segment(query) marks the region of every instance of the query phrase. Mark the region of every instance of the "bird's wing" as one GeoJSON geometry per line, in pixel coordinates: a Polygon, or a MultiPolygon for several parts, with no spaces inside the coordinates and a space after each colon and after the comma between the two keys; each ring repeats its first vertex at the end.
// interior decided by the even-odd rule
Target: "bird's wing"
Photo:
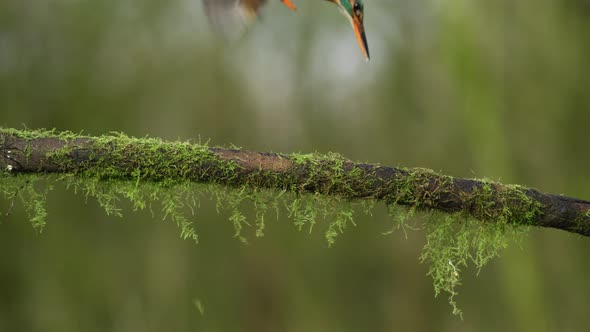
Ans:
{"type": "Polygon", "coordinates": [[[214,30],[229,39],[236,39],[242,32],[247,24],[256,18],[260,9],[266,2],[266,0],[203,0],[204,7],[205,11],[214,30]]]}

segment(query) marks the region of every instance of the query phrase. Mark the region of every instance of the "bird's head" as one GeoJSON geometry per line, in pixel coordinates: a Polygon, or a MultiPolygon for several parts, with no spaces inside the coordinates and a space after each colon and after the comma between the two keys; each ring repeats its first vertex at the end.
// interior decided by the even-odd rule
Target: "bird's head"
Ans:
{"type": "Polygon", "coordinates": [[[355,32],[356,37],[362,52],[364,56],[368,61],[370,57],[367,40],[365,34],[363,22],[364,10],[364,0],[327,0],[334,3],[335,3],[343,14],[348,18],[355,32]]]}

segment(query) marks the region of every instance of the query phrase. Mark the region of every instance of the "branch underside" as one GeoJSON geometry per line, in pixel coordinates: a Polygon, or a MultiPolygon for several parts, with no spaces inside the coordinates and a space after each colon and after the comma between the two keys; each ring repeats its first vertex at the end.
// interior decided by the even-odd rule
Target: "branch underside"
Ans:
{"type": "Polygon", "coordinates": [[[517,185],[508,185],[477,179],[461,179],[439,174],[427,169],[393,167],[353,162],[335,154],[290,154],[252,152],[236,149],[215,148],[184,142],[165,142],[155,139],[140,139],[121,136],[83,137],[69,133],[22,131],[0,128],[0,168],[3,173],[17,175],[21,173],[58,173],[112,179],[177,183],[189,181],[197,183],[211,183],[235,187],[265,188],[298,193],[311,193],[341,197],[348,200],[374,199],[383,201],[387,204],[397,204],[416,207],[421,210],[436,210],[448,213],[461,213],[485,222],[501,222],[555,228],[590,237],[590,202],[583,200],[545,193],[517,185]]]}

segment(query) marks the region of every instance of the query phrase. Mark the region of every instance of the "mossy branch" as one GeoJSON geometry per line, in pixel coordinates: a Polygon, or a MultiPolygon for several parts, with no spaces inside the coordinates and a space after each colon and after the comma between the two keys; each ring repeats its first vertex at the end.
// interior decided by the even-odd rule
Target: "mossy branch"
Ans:
{"type": "Polygon", "coordinates": [[[556,228],[590,237],[590,201],[544,193],[537,190],[516,185],[507,185],[480,179],[463,179],[439,174],[427,169],[393,167],[353,162],[335,154],[286,154],[257,152],[212,147],[186,142],[165,142],[157,139],[133,138],[122,135],[92,137],[49,131],[23,131],[11,129],[0,129],[0,169],[9,174],[34,173],[38,174],[55,173],[92,177],[99,180],[124,180],[148,182],[183,183],[187,181],[198,183],[211,183],[233,187],[267,188],[296,193],[311,193],[351,200],[371,199],[414,207],[418,210],[436,210],[451,214],[460,213],[486,223],[498,222],[556,228]]]}
{"type": "Polygon", "coordinates": [[[416,212],[422,211],[429,215],[419,227],[426,229],[426,243],[420,259],[430,265],[428,274],[433,278],[435,293],[447,292],[455,314],[461,314],[454,300],[460,280],[460,270],[471,262],[479,269],[508,245],[508,240],[523,233],[530,226],[551,227],[590,237],[590,202],[542,192],[521,186],[500,184],[483,179],[462,179],[436,173],[428,169],[392,167],[350,161],[337,154],[294,154],[264,153],[214,147],[186,142],[169,142],[148,138],[131,138],[121,134],[92,137],[65,132],[0,129],[0,193],[10,201],[9,213],[0,213],[0,217],[9,214],[17,197],[21,199],[35,229],[41,232],[46,220],[45,200],[53,182],[60,182],[97,200],[108,214],[121,214],[116,202],[122,197],[127,198],[136,210],[152,209],[152,203],[160,202],[163,219],[169,218],[180,227],[182,238],[198,239],[193,223],[185,215],[187,208],[193,210],[199,206],[199,194],[205,192],[216,198],[218,207],[229,208],[236,236],[245,241],[241,234],[242,227],[251,225],[242,211],[244,202],[249,201],[254,204],[256,236],[262,236],[265,226],[265,216],[268,210],[279,212],[282,203],[298,228],[308,227],[310,231],[320,218],[328,221],[325,235],[329,245],[350,224],[354,224],[354,205],[359,205],[367,213],[377,201],[385,202],[394,221],[394,228],[404,227],[416,212]],[[39,185],[40,178],[48,181],[39,185]]]}

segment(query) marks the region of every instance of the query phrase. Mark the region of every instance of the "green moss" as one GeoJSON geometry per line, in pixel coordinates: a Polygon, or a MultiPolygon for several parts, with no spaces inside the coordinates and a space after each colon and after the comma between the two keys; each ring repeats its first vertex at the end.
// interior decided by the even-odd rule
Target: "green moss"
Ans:
{"type": "Polygon", "coordinates": [[[486,221],[491,221],[502,224],[508,223],[520,225],[530,225],[535,218],[541,213],[541,204],[526,195],[526,188],[516,185],[504,185],[496,184],[487,180],[479,180],[484,182],[481,189],[465,199],[470,201],[469,205],[472,207],[471,214],[481,220],[486,221]]]}
{"type": "Polygon", "coordinates": [[[416,206],[402,206],[394,204],[390,204],[388,207],[388,215],[392,218],[393,224],[392,228],[388,231],[383,233],[384,235],[388,235],[400,229],[404,230],[405,237],[408,238],[407,229],[418,230],[419,228],[409,225],[409,223],[414,217],[416,213],[416,206]]]}
{"type": "Polygon", "coordinates": [[[507,247],[511,239],[517,239],[524,234],[526,229],[517,226],[504,223],[482,222],[472,218],[468,218],[461,213],[446,215],[434,212],[425,225],[427,236],[427,242],[420,257],[421,262],[429,264],[428,275],[432,276],[436,296],[445,291],[449,296],[449,302],[453,308],[453,314],[462,315],[455,301],[457,293],[457,288],[461,283],[461,270],[472,264],[476,266],[478,273],[484,265],[493,258],[498,256],[502,249],[507,247]]]}
{"type": "Polygon", "coordinates": [[[502,249],[506,248],[511,240],[518,240],[527,230],[527,225],[531,225],[533,220],[538,217],[542,210],[541,204],[527,196],[524,187],[500,185],[484,180],[481,187],[465,197],[465,210],[452,214],[443,215],[434,212],[425,226],[427,234],[427,243],[420,258],[422,262],[428,263],[430,267],[428,273],[433,279],[436,296],[441,292],[449,293],[449,301],[453,308],[453,313],[461,315],[461,311],[457,307],[455,300],[457,293],[457,288],[460,284],[460,271],[471,263],[475,265],[478,271],[493,258],[498,256],[502,249]]]}
{"type": "Polygon", "coordinates": [[[52,189],[52,185],[40,183],[41,177],[35,175],[27,174],[19,176],[12,176],[6,171],[0,172],[1,192],[5,199],[9,201],[9,209],[3,214],[8,215],[12,213],[15,203],[19,200],[28,215],[34,230],[41,234],[46,223],[47,214],[46,207],[46,201],[47,193],[52,189]]]}
{"type": "MultiPolygon", "coordinates": [[[[510,239],[521,235],[541,211],[541,205],[526,195],[526,187],[500,185],[486,180],[460,198],[464,210],[449,214],[431,211],[442,198],[453,193],[454,178],[425,169],[400,169],[398,173],[380,180],[376,175],[380,168],[362,168],[354,165],[338,154],[292,154],[284,157],[292,162],[294,171],[288,176],[261,169],[244,177],[239,174],[241,167],[235,161],[220,159],[207,145],[182,142],[167,143],[151,138],[132,138],[117,133],[96,138],[89,149],[75,153],[88,153],[86,165],[73,165],[71,156],[77,144],[73,144],[46,154],[47,159],[64,171],[63,175],[13,175],[8,169],[0,172],[3,196],[13,204],[18,198],[27,210],[34,228],[41,233],[46,220],[45,200],[54,183],[63,183],[68,188],[98,202],[109,215],[122,216],[121,199],[130,201],[134,210],[148,210],[166,220],[170,220],[178,226],[182,238],[197,241],[198,237],[191,216],[200,205],[200,197],[207,196],[213,198],[219,211],[228,209],[235,237],[246,243],[248,236],[243,230],[252,229],[256,237],[264,236],[268,212],[273,211],[278,216],[283,207],[298,229],[312,231],[322,220],[328,245],[333,245],[337,237],[354,222],[355,210],[370,214],[377,199],[385,201],[394,224],[391,231],[422,228],[426,231],[426,244],[419,260],[430,265],[428,274],[433,278],[435,293],[447,292],[455,314],[461,314],[455,303],[461,270],[472,264],[479,270],[507,246],[510,239]],[[243,212],[247,205],[253,206],[255,213],[252,221],[243,212]],[[206,184],[193,183],[194,178],[202,179],[206,184]],[[415,220],[420,221],[417,226],[409,226],[415,220]]],[[[69,132],[59,133],[52,131],[22,131],[1,128],[1,132],[29,139],[52,137],[69,142],[85,138],[69,132]]]]}
{"type": "Polygon", "coordinates": [[[574,230],[578,231],[582,233],[590,234],[590,210],[580,213],[577,218],[574,219],[574,226],[575,224],[574,230]]]}

